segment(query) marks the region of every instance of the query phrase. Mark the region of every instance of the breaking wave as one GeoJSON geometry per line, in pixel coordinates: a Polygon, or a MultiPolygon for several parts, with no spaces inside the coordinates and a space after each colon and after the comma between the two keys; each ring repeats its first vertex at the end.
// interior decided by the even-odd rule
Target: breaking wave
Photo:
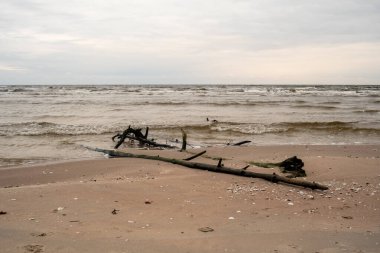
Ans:
{"type": "MultiPolygon", "coordinates": [[[[151,131],[177,133],[182,128],[191,133],[197,133],[209,135],[215,133],[241,135],[253,135],[291,133],[310,131],[322,131],[330,133],[344,132],[349,133],[362,132],[376,134],[380,134],[380,129],[376,128],[364,127],[359,126],[358,122],[346,122],[335,121],[331,122],[284,122],[267,124],[257,123],[220,122],[206,124],[172,125],[168,124],[156,125],[149,125],[151,131]]],[[[23,122],[25,123],[5,124],[0,124],[0,136],[60,136],[91,135],[113,134],[124,130],[127,127],[121,124],[112,126],[104,125],[75,125],[59,124],[48,122],[23,122]]],[[[146,126],[141,126],[137,125],[133,127],[145,128],[146,126]]]]}
{"type": "Polygon", "coordinates": [[[357,122],[347,122],[334,121],[330,122],[285,122],[268,124],[254,123],[221,122],[201,125],[171,125],[153,126],[151,130],[180,130],[181,127],[188,131],[197,132],[203,132],[214,133],[212,132],[229,133],[247,135],[257,135],[275,133],[273,134],[288,133],[310,131],[323,131],[331,133],[342,132],[350,133],[361,132],[373,133],[380,134],[380,129],[376,128],[364,127],[359,126],[357,122]]]}
{"type": "Polygon", "coordinates": [[[285,131],[289,133],[291,132],[310,131],[322,131],[330,133],[344,132],[349,133],[361,132],[374,133],[380,134],[380,129],[367,127],[361,127],[358,123],[360,122],[349,122],[334,121],[330,122],[292,122],[275,124],[278,126],[282,126],[288,129],[285,131]]]}
{"type": "Polygon", "coordinates": [[[116,128],[113,129],[105,126],[93,125],[73,125],[57,124],[49,122],[24,122],[26,123],[4,124],[0,124],[0,136],[41,136],[46,135],[50,136],[55,135],[67,135],[71,136],[76,135],[96,135],[108,133],[111,133],[117,130],[116,128]]]}

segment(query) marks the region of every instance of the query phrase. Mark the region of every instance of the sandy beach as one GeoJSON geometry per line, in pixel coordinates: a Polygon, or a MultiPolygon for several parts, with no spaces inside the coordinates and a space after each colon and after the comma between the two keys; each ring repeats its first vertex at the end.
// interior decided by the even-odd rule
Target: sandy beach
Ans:
{"type": "Polygon", "coordinates": [[[108,1],[0,0],[0,253],[302,253],[380,253],[380,1],[339,0],[331,1],[230,1],[108,1]]]}
{"type": "MultiPolygon", "coordinates": [[[[241,177],[191,169],[163,162],[126,158],[104,158],[100,153],[98,159],[39,165],[30,167],[8,168],[0,170],[0,238],[1,252],[304,252],[380,252],[380,145],[310,146],[283,146],[216,147],[207,149],[206,157],[196,158],[198,162],[217,163],[209,157],[223,157],[225,166],[240,168],[245,166],[249,161],[274,162],[296,155],[304,161],[307,174],[306,180],[328,185],[330,190],[321,191],[268,182],[261,179],[241,177]]],[[[129,150],[125,151],[185,159],[189,153],[164,150],[129,150]]],[[[248,170],[271,173],[279,173],[278,169],[259,168],[252,165],[248,170]]]]}

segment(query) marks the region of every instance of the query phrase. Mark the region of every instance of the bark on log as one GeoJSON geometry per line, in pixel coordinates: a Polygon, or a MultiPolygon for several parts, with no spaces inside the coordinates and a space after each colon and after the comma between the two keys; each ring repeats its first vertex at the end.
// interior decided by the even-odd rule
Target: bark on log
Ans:
{"type": "Polygon", "coordinates": [[[202,163],[191,162],[183,160],[163,157],[159,156],[155,156],[139,154],[135,154],[117,151],[113,150],[109,150],[97,148],[86,147],[87,149],[95,151],[104,153],[114,157],[124,157],[145,159],[162,161],[171,163],[176,164],[190,168],[210,171],[247,177],[256,178],[261,178],[268,181],[275,183],[281,182],[287,184],[288,184],[314,189],[327,190],[329,187],[313,182],[303,181],[285,177],[280,176],[274,173],[272,174],[259,173],[245,170],[246,169],[236,169],[228,167],[221,166],[221,160],[217,165],[213,165],[202,163]]]}

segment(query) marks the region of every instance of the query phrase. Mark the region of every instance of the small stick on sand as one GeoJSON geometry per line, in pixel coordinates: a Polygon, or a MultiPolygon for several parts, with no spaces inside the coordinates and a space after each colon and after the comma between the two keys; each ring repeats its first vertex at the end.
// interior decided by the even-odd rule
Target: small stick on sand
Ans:
{"type": "Polygon", "coordinates": [[[205,150],[201,152],[185,159],[182,160],[189,161],[198,157],[206,153],[206,150],[205,150]]]}

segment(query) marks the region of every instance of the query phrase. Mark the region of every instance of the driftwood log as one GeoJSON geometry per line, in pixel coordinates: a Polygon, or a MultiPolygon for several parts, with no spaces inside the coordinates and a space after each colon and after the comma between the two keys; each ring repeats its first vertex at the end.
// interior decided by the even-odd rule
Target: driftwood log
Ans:
{"type": "Polygon", "coordinates": [[[241,169],[237,169],[228,167],[224,167],[222,164],[222,159],[219,160],[218,165],[213,165],[209,164],[192,162],[184,160],[163,157],[159,156],[155,156],[139,154],[135,154],[117,151],[113,150],[109,150],[97,148],[86,147],[87,149],[103,153],[108,155],[112,157],[124,157],[145,159],[162,161],[170,163],[179,165],[190,168],[210,171],[220,173],[230,174],[235,175],[254,178],[261,178],[268,181],[275,183],[279,183],[280,182],[293,185],[314,189],[327,190],[328,187],[315,182],[311,182],[289,178],[278,175],[275,173],[271,174],[259,173],[245,170],[249,167],[247,166],[241,169]]]}

